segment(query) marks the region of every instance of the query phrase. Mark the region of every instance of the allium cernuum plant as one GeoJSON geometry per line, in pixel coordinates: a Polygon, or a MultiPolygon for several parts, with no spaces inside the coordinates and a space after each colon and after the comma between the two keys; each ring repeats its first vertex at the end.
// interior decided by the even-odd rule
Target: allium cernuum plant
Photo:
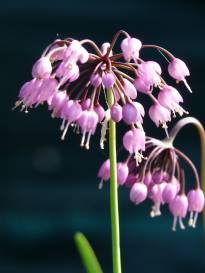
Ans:
{"type": "MultiPolygon", "coordinates": [[[[52,42],[43,52],[32,68],[32,79],[23,85],[14,108],[20,107],[21,111],[28,113],[31,109],[44,104],[48,109],[52,118],[58,119],[61,133],[61,139],[65,140],[67,132],[71,130],[80,136],[80,146],[89,149],[92,145],[92,138],[98,127],[101,131],[99,142],[100,148],[104,149],[106,139],[109,138],[109,155],[99,168],[98,175],[100,180],[99,189],[110,180],[110,199],[112,238],[113,273],[121,273],[119,237],[118,188],[124,186],[130,188],[129,198],[133,204],[138,205],[148,199],[152,202],[150,216],[155,217],[161,215],[161,206],[166,204],[173,217],[172,229],[175,231],[178,225],[181,229],[185,229],[186,217],[189,213],[188,226],[195,228],[197,222],[198,214],[203,211],[205,198],[201,186],[205,179],[203,167],[200,178],[196,168],[190,158],[174,146],[175,139],[179,131],[187,124],[195,125],[198,130],[202,146],[202,162],[204,158],[205,149],[204,130],[200,122],[194,118],[188,117],[182,119],[169,131],[168,124],[173,118],[188,115],[188,111],[183,108],[183,99],[181,87],[186,91],[192,92],[187,80],[190,73],[186,63],[161,46],[144,44],[138,38],[132,37],[125,31],[118,31],[111,42],[105,42],[99,48],[92,40],[86,39],[80,41],[72,38],[58,39],[52,42]],[[120,143],[126,157],[117,162],[116,147],[116,127],[124,122],[126,129],[120,143]],[[165,133],[165,138],[160,140],[147,135],[144,121],[146,117],[165,133]],[[167,68],[164,72],[159,64],[154,60],[144,60],[141,56],[141,51],[156,50],[161,54],[163,63],[167,68]],[[183,160],[190,167],[193,173],[191,189],[187,189],[183,160]],[[149,108],[142,104],[142,96],[149,98],[149,108]],[[164,80],[164,75],[170,76],[171,82],[176,82],[175,86],[164,80]],[[116,52],[115,44],[120,41],[120,51],[116,52]]],[[[82,255],[86,240],[78,234],[76,241],[85,264],[89,272],[93,272],[89,259],[82,255]]],[[[96,261],[95,273],[102,272],[99,264],[96,261]]]]}

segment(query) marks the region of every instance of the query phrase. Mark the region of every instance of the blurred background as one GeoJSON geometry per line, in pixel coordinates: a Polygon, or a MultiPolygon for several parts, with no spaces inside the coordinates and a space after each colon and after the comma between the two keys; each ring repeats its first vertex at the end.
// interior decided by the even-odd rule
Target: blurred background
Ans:
{"type": "MultiPolygon", "coordinates": [[[[205,2],[201,0],[143,1],[130,0],[104,1],[63,0],[53,1],[44,0],[16,1],[9,0],[0,2],[0,21],[1,37],[0,41],[1,63],[1,107],[0,192],[0,273],[78,273],[85,272],[82,266],[73,242],[73,236],[76,231],[82,231],[89,239],[97,254],[105,272],[111,272],[111,248],[109,202],[109,190],[107,184],[101,192],[97,187],[99,182],[96,176],[100,163],[107,157],[107,149],[103,152],[98,148],[99,134],[92,140],[91,150],[87,152],[79,148],[79,138],[69,131],[65,142],[60,141],[59,120],[52,120],[45,106],[39,107],[26,115],[18,111],[11,111],[21,85],[31,78],[31,67],[46,46],[57,37],[73,37],[77,39],[90,38],[100,44],[105,41],[110,41],[117,30],[124,29],[147,44],[156,43],[164,46],[187,63],[192,74],[188,80],[193,90],[193,96],[181,85],[180,86],[185,102],[185,107],[194,116],[205,122],[205,113],[204,102],[205,98],[204,87],[205,38],[204,34],[205,24],[205,2]]],[[[162,217],[154,219],[149,218],[150,202],[137,207],[130,203],[128,190],[121,187],[119,193],[120,206],[122,262],[123,272],[138,272],[143,273],[154,272],[181,273],[186,272],[205,273],[205,250],[203,245],[202,222],[200,218],[196,230],[190,230],[171,232],[172,217],[164,207],[162,217]]],[[[188,154],[199,167],[199,142],[196,132],[187,127],[180,135],[176,145],[188,154]]],[[[148,134],[164,137],[164,131],[156,129],[148,119],[144,124],[148,134]]],[[[151,50],[145,57],[165,63],[162,57],[151,50]]],[[[188,171],[187,180],[188,184],[192,183],[192,177],[188,171]]]]}

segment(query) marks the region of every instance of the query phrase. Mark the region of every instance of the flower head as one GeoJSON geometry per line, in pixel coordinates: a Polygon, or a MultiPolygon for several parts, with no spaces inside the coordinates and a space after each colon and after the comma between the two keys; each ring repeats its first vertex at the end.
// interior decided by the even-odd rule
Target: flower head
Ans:
{"type": "MultiPolygon", "coordinates": [[[[166,127],[166,123],[171,120],[170,112],[182,114],[187,112],[179,105],[183,100],[179,92],[174,88],[166,84],[162,77],[162,70],[160,64],[153,60],[144,60],[139,57],[139,52],[150,46],[142,44],[140,40],[131,36],[124,31],[119,31],[113,39],[112,43],[104,42],[100,48],[92,41],[88,39],[82,40],[70,39],[57,39],[46,48],[33,66],[32,71],[33,79],[22,86],[19,95],[19,99],[16,103],[14,108],[19,106],[27,113],[29,109],[45,103],[52,112],[52,116],[61,119],[61,130],[63,130],[62,138],[63,140],[69,127],[73,127],[75,132],[82,133],[81,146],[89,148],[90,138],[95,132],[99,124],[102,124],[100,146],[104,149],[104,142],[106,139],[107,125],[111,117],[114,122],[124,122],[129,129],[138,128],[145,131],[142,126],[144,118],[146,117],[144,104],[141,103],[141,98],[137,96],[137,91],[144,93],[147,97],[152,99],[155,103],[149,110],[149,115],[156,125],[166,127]],[[113,54],[113,47],[120,34],[125,36],[121,43],[121,52],[113,54]],[[108,91],[112,93],[114,98],[113,104],[108,107],[107,100],[108,91]],[[158,92],[156,97],[152,94],[155,88],[158,92]],[[92,50],[85,49],[88,44],[92,50]]],[[[172,57],[172,62],[168,65],[169,74],[179,80],[183,80],[188,74],[186,67],[181,60],[172,57]]],[[[165,48],[163,53],[171,54],[165,48]]]]}

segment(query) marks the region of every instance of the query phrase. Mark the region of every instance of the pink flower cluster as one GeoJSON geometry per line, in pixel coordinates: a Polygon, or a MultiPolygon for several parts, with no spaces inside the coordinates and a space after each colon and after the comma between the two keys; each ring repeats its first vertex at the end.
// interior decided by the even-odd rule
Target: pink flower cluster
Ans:
{"type": "MultiPolygon", "coordinates": [[[[114,37],[111,43],[105,42],[100,48],[92,41],[88,39],[79,41],[71,38],[57,39],[46,48],[39,59],[34,64],[32,70],[33,79],[25,83],[20,90],[19,97],[14,108],[21,106],[21,110],[27,112],[29,108],[35,107],[41,104],[46,104],[53,118],[57,118],[61,120],[60,128],[62,132],[61,139],[64,140],[69,127],[74,128],[74,132],[81,133],[81,146],[89,149],[91,136],[95,134],[97,126],[102,124],[100,145],[103,150],[106,137],[107,125],[110,119],[118,123],[123,121],[128,128],[123,137],[122,142],[124,149],[130,154],[125,162],[119,162],[117,166],[118,184],[131,187],[130,194],[131,201],[138,204],[148,198],[153,201],[151,216],[153,217],[161,214],[160,209],[161,204],[167,203],[174,218],[173,229],[175,229],[178,219],[180,227],[184,228],[182,220],[190,210],[190,226],[195,227],[198,213],[202,211],[204,204],[204,195],[200,188],[197,174],[195,170],[196,187],[185,195],[183,170],[180,166],[176,149],[168,147],[162,142],[146,137],[143,126],[143,122],[146,112],[144,107],[140,101],[140,95],[148,97],[152,104],[147,112],[150,119],[155,123],[157,127],[162,126],[167,131],[167,124],[177,113],[181,116],[187,112],[182,107],[183,99],[180,93],[176,88],[165,82],[160,64],[152,60],[144,60],[140,57],[142,50],[149,48],[157,49],[168,60],[167,73],[178,83],[182,81],[191,93],[191,90],[185,78],[190,75],[185,63],[165,49],[156,45],[146,45],[136,38],[132,37],[125,31],[119,31],[114,37]],[[124,36],[121,42],[121,51],[113,54],[113,48],[120,35],[124,36]],[[113,105],[108,106],[107,96],[111,91],[114,99],[113,105]],[[88,44],[92,51],[85,49],[88,44]]],[[[100,188],[104,180],[109,180],[110,174],[110,163],[107,159],[101,166],[98,175],[101,179],[100,188]]]]}
{"type": "MultiPolygon", "coordinates": [[[[133,155],[129,155],[126,160],[117,164],[117,180],[119,186],[127,186],[130,190],[130,199],[136,206],[149,198],[153,203],[151,208],[150,217],[161,216],[161,205],[167,204],[171,213],[173,216],[173,224],[172,228],[175,232],[177,223],[178,222],[181,229],[184,229],[183,218],[185,218],[189,211],[190,215],[188,225],[194,228],[196,225],[198,214],[203,211],[205,200],[204,194],[200,187],[199,177],[195,167],[191,160],[179,150],[166,144],[166,142],[157,140],[153,138],[146,138],[145,153],[146,159],[141,164],[137,166],[133,155]],[[194,188],[188,191],[187,196],[185,193],[185,176],[184,171],[181,165],[181,160],[185,160],[190,166],[193,171],[195,184],[194,188]]],[[[102,188],[104,182],[109,180],[110,176],[110,162],[108,158],[101,166],[98,173],[98,176],[101,180],[98,188],[102,188]]]]}
{"type": "Polygon", "coordinates": [[[32,108],[44,103],[48,105],[48,109],[52,112],[52,117],[61,119],[62,140],[65,138],[69,126],[73,127],[75,131],[82,134],[81,145],[89,150],[90,139],[95,133],[98,124],[102,124],[101,148],[103,148],[106,133],[107,123],[110,117],[116,122],[123,121],[130,128],[123,138],[123,143],[126,150],[131,154],[135,154],[137,160],[141,160],[141,152],[144,151],[145,134],[142,125],[145,114],[145,110],[138,97],[138,92],[150,98],[153,104],[148,111],[149,118],[158,126],[167,127],[166,123],[171,120],[171,112],[175,118],[177,112],[180,116],[187,112],[179,105],[184,101],[178,90],[165,82],[162,76],[162,70],[160,66],[157,62],[148,60],[143,60],[140,56],[141,51],[147,48],[152,48],[160,50],[169,60],[167,71],[170,76],[178,82],[184,82],[190,91],[186,78],[189,74],[189,70],[184,62],[174,56],[164,48],[154,45],[145,45],[139,40],[130,36],[126,31],[119,31],[114,37],[111,43],[104,43],[100,48],[92,41],[87,39],[79,41],[71,38],[63,39],[58,39],[48,46],[40,57],[33,66],[32,71],[33,79],[25,83],[22,87],[19,94],[19,99],[16,103],[14,108],[21,106],[21,110],[28,112],[28,108],[32,108]],[[121,43],[121,52],[114,54],[112,50],[120,34],[125,36],[121,43]],[[110,109],[107,105],[107,93],[112,91],[114,98],[114,102],[110,109]],[[84,46],[88,45],[94,50],[90,53],[84,46]]]}

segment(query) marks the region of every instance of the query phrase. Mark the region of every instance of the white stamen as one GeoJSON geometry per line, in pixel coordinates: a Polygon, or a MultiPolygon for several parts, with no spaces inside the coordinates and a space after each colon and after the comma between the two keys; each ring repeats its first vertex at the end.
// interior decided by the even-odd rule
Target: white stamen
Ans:
{"type": "Polygon", "coordinates": [[[21,100],[17,100],[19,101],[16,101],[13,108],[11,109],[14,110],[22,104],[24,102],[21,100]]]}
{"type": "Polygon", "coordinates": [[[193,212],[190,212],[190,217],[188,223],[189,226],[193,226],[193,212]]]}
{"type": "Polygon", "coordinates": [[[98,188],[100,191],[103,187],[103,179],[101,179],[100,184],[99,182],[98,188]]]}
{"type": "Polygon", "coordinates": [[[91,131],[88,133],[87,140],[85,146],[85,147],[88,151],[90,147],[89,146],[91,135],[92,134],[91,131]]]}
{"type": "Polygon", "coordinates": [[[23,104],[21,107],[20,111],[23,112],[21,111],[25,111],[23,110],[27,107],[23,104]]]}
{"type": "Polygon", "coordinates": [[[79,134],[80,132],[79,126],[80,125],[76,124],[75,131],[76,134],[79,134]]]}
{"type": "Polygon", "coordinates": [[[178,104],[174,104],[176,105],[173,105],[173,110],[172,108],[173,116],[174,117],[176,117],[176,113],[177,113],[181,116],[183,116],[183,114],[189,114],[189,112],[187,111],[182,107],[178,104]]]}
{"type": "Polygon", "coordinates": [[[196,212],[194,216],[194,218],[192,227],[195,228],[196,227],[196,223],[198,218],[198,213],[196,212]]]}
{"type": "Polygon", "coordinates": [[[173,220],[172,229],[174,231],[176,231],[177,219],[178,219],[177,216],[174,216],[173,220]]]}
{"type": "Polygon", "coordinates": [[[184,77],[183,81],[186,87],[191,94],[192,92],[192,91],[190,87],[185,78],[184,77]]]}
{"type": "Polygon", "coordinates": [[[157,216],[160,216],[161,215],[160,206],[160,202],[155,202],[153,206],[152,205],[152,209],[150,213],[150,216],[153,218],[157,216]]]}
{"type": "Polygon", "coordinates": [[[160,202],[156,202],[155,207],[155,216],[160,216],[161,215],[160,206],[160,202]]]}
{"type": "Polygon", "coordinates": [[[135,154],[134,159],[135,157],[136,162],[136,166],[140,166],[139,165],[142,161],[142,159],[145,159],[146,161],[147,157],[144,157],[142,153],[143,152],[140,152],[136,151],[135,154]]]}
{"type": "Polygon", "coordinates": [[[181,217],[179,217],[179,222],[180,228],[184,230],[185,228],[185,226],[184,225],[181,217]]]}
{"type": "Polygon", "coordinates": [[[65,127],[65,124],[66,120],[64,118],[60,127],[60,130],[63,131],[65,127]]]}
{"type": "Polygon", "coordinates": [[[84,145],[85,138],[86,134],[86,131],[84,129],[83,133],[80,146],[83,147],[84,145]]]}
{"type": "Polygon", "coordinates": [[[65,138],[65,136],[69,127],[70,123],[68,122],[65,127],[65,128],[61,137],[61,140],[64,140],[65,138]]]}

